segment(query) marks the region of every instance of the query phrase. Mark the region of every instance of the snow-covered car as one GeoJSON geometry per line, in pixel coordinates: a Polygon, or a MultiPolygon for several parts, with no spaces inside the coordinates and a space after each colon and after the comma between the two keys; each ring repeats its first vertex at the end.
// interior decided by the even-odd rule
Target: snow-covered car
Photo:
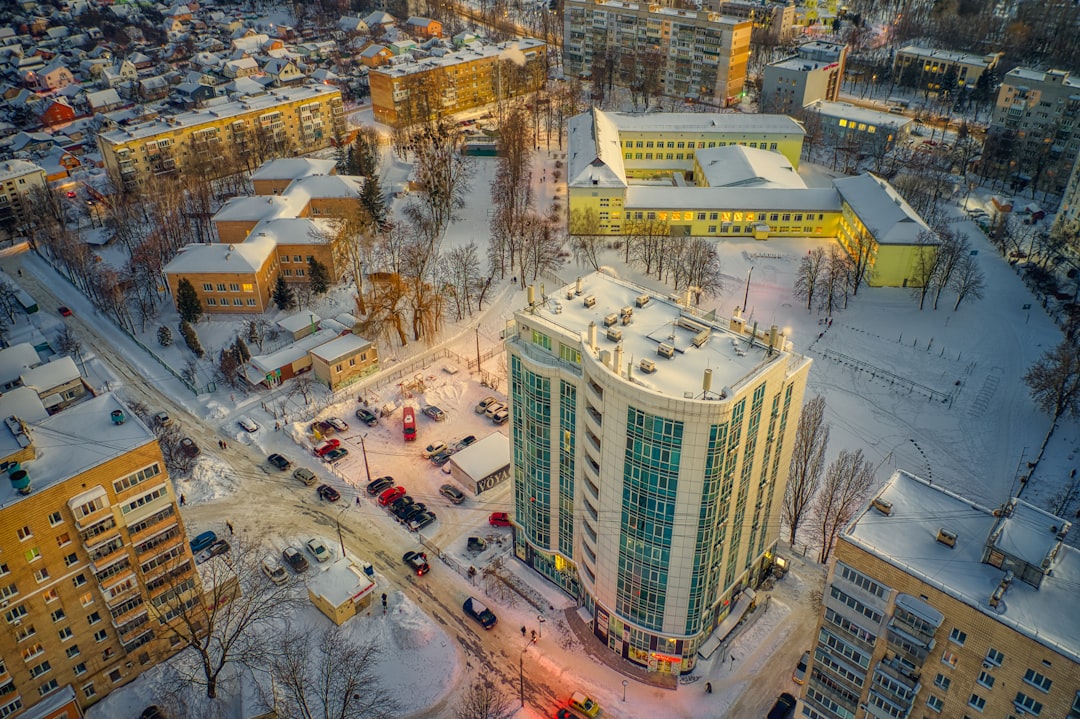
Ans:
{"type": "Polygon", "coordinates": [[[810,651],[804,652],[797,665],[793,673],[792,678],[795,683],[801,685],[805,683],[806,675],[810,659],[810,651]]]}
{"type": "Polygon", "coordinates": [[[411,518],[406,524],[409,530],[415,532],[425,528],[434,522],[437,518],[434,512],[427,511],[411,518]]]}
{"type": "Polygon", "coordinates": [[[498,402],[497,398],[493,396],[487,396],[476,405],[475,412],[478,414],[484,414],[489,406],[498,402]]]}
{"type": "Polygon", "coordinates": [[[457,451],[460,451],[475,443],[476,439],[475,435],[469,435],[456,442],[454,446],[457,451]]]}
{"type": "Polygon", "coordinates": [[[447,448],[447,444],[442,441],[436,441],[426,446],[422,453],[422,457],[429,458],[443,451],[447,448]]]}
{"type": "Polygon", "coordinates": [[[312,538],[306,542],[307,548],[316,559],[320,563],[328,561],[331,555],[325,544],[319,538],[312,538]]]}
{"type": "Polygon", "coordinates": [[[426,554],[422,552],[410,551],[403,554],[403,562],[411,568],[418,576],[422,576],[430,571],[430,566],[426,558],[426,554]]]}
{"type": "Polygon", "coordinates": [[[247,416],[242,416],[237,420],[240,427],[249,433],[255,433],[259,428],[257,424],[247,416]]]}
{"type": "Polygon", "coordinates": [[[332,426],[335,430],[339,432],[343,432],[348,430],[349,426],[346,422],[339,418],[335,417],[328,417],[325,421],[332,426]]]}
{"type": "Polygon", "coordinates": [[[504,407],[495,413],[491,418],[492,423],[496,425],[501,425],[506,423],[509,419],[509,410],[504,407]]]}
{"type": "Polygon", "coordinates": [[[308,486],[312,486],[317,481],[317,477],[310,469],[303,467],[298,467],[293,473],[294,477],[308,486]]]}
{"type": "Polygon", "coordinates": [[[201,451],[197,444],[189,437],[185,437],[181,439],[180,444],[181,449],[185,455],[191,458],[197,457],[201,451]]]}
{"type": "Polygon", "coordinates": [[[372,427],[376,426],[378,423],[378,418],[376,414],[370,410],[365,408],[360,408],[356,410],[355,415],[360,421],[364,422],[367,426],[372,427]]]}
{"type": "Polygon", "coordinates": [[[323,420],[319,420],[312,423],[310,427],[313,432],[317,432],[321,435],[324,436],[335,433],[336,431],[335,427],[328,421],[323,420]]]}
{"type": "Polygon", "coordinates": [[[589,717],[596,717],[600,710],[599,704],[589,696],[581,692],[575,692],[571,695],[570,702],[570,707],[581,712],[589,717]]]}
{"type": "Polygon", "coordinates": [[[498,412],[506,409],[506,405],[504,403],[496,401],[486,407],[484,414],[491,420],[495,415],[498,412]]]}
{"type": "Polygon", "coordinates": [[[205,562],[214,557],[227,553],[230,549],[229,543],[223,539],[218,539],[208,547],[200,552],[195,558],[196,564],[200,564],[205,562]]]}
{"type": "Polygon", "coordinates": [[[299,573],[307,570],[309,565],[306,559],[300,551],[292,547],[287,547],[282,553],[283,558],[295,572],[299,573]]]}
{"type": "Polygon", "coordinates": [[[442,451],[432,456],[430,460],[433,465],[440,467],[446,464],[455,452],[451,448],[447,448],[442,451]]]}
{"type": "Polygon", "coordinates": [[[335,462],[347,456],[349,452],[346,448],[341,447],[337,447],[322,455],[323,460],[330,463],[335,462]]]}
{"type": "Polygon", "coordinates": [[[286,582],[288,578],[288,574],[278,561],[268,557],[262,561],[261,568],[264,574],[275,584],[280,585],[286,582]]]}
{"type": "Polygon", "coordinates": [[[278,453],[274,453],[268,456],[268,462],[280,471],[287,471],[292,465],[291,461],[286,457],[278,453]]]}
{"type": "Polygon", "coordinates": [[[446,413],[440,408],[433,405],[423,407],[423,413],[431,419],[438,422],[446,420],[446,413]]]}
{"type": "Polygon", "coordinates": [[[333,450],[340,447],[340,440],[334,438],[321,441],[314,446],[312,451],[315,456],[321,457],[333,450]]]}
{"type": "Polygon", "coordinates": [[[452,485],[448,484],[443,484],[439,490],[440,494],[456,505],[462,503],[465,499],[465,495],[458,489],[452,485]]]}
{"type": "Polygon", "coordinates": [[[161,427],[166,427],[171,425],[173,421],[169,414],[165,411],[161,411],[154,414],[154,419],[157,425],[161,427]]]}

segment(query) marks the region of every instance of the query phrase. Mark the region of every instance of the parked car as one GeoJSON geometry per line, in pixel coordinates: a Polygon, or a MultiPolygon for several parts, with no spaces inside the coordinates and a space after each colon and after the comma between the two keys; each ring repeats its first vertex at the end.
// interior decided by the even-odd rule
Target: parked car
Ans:
{"type": "Polygon", "coordinates": [[[428,511],[412,517],[406,524],[406,525],[410,531],[418,531],[432,524],[437,518],[434,512],[428,511]]]}
{"type": "Polygon", "coordinates": [[[431,463],[436,466],[440,467],[446,464],[455,452],[449,448],[448,448],[430,458],[431,463]]]}
{"type": "Polygon", "coordinates": [[[197,553],[205,549],[214,543],[217,539],[216,533],[212,531],[206,531],[196,536],[190,543],[191,550],[193,553],[197,553]]]}
{"type": "Polygon", "coordinates": [[[786,692],[781,694],[767,715],[767,719],[789,719],[793,714],[796,704],[796,700],[794,696],[786,692]]]}
{"type": "Polygon", "coordinates": [[[158,426],[165,427],[170,426],[173,421],[169,414],[164,411],[160,411],[155,414],[154,417],[155,422],[158,426]]]}
{"type": "Polygon", "coordinates": [[[252,433],[256,432],[259,428],[257,424],[247,416],[243,416],[238,419],[239,426],[247,432],[252,433]]]}
{"type": "Polygon", "coordinates": [[[507,512],[494,512],[489,515],[489,525],[495,527],[508,527],[512,525],[507,512]]]}
{"type": "Polygon", "coordinates": [[[196,564],[200,564],[205,562],[214,557],[227,553],[231,548],[228,542],[223,539],[218,539],[205,549],[200,552],[195,558],[196,564]]]}
{"type": "Polygon", "coordinates": [[[373,427],[378,424],[378,418],[376,414],[370,410],[365,408],[361,408],[356,410],[355,414],[357,418],[368,426],[373,427]]]}
{"type": "Polygon", "coordinates": [[[792,678],[795,683],[801,685],[805,684],[805,680],[810,658],[810,651],[804,652],[797,665],[793,673],[792,678]]]}
{"type": "Polygon", "coordinates": [[[323,436],[335,433],[336,429],[329,421],[321,420],[311,423],[311,430],[318,433],[323,436]]]}
{"type": "Polygon", "coordinates": [[[465,449],[476,441],[476,437],[473,435],[468,435],[455,443],[455,449],[458,451],[465,449]]]}
{"type": "Polygon", "coordinates": [[[486,541],[480,537],[470,536],[467,540],[467,550],[471,552],[477,552],[477,553],[485,551],[487,547],[486,541]]]}
{"type": "Polygon", "coordinates": [[[274,453],[267,458],[269,463],[280,471],[287,471],[292,465],[291,460],[290,460],[282,454],[274,453]]]}
{"type": "Polygon", "coordinates": [[[396,486],[385,490],[379,497],[378,500],[379,505],[385,507],[406,493],[405,487],[396,486]]]}
{"type": "Polygon", "coordinates": [[[313,454],[320,457],[331,451],[340,447],[340,439],[332,438],[318,442],[313,448],[313,454]]]}
{"type": "Polygon", "coordinates": [[[293,473],[294,477],[308,486],[314,485],[317,480],[316,475],[309,469],[302,467],[298,467],[293,473]]]}
{"type": "Polygon", "coordinates": [[[340,498],[340,493],[332,487],[324,484],[319,486],[317,490],[318,495],[320,498],[330,502],[337,502],[340,498]]]}
{"type": "Polygon", "coordinates": [[[463,609],[467,615],[473,618],[478,622],[486,629],[491,629],[496,625],[497,619],[493,612],[474,597],[468,597],[463,604],[463,609]]]}
{"type": "Polygon", "coordinates": [[[430,566],[426,558],[426,554],[422,552],[410,551],[403,554],[403,562],[411,568],[418,576],[422,576],[430,571],[430,566]]]}
{"type": "Polygon", "coordinates": [[[367,486],[367,493],[371,496],[376,496],[394,485],[394,479],[390,476],[383,476],[371,481],[367,486]]]}
{"type": "Polygon", "coordinates": [[[570,702],[570,707],[581,712],[589,717],[596,717],[600,710],[600,707],[596,701],[589,696],[581,692],[575,692],[571,695],[570,702]]]}
{"type": "Polygon", "coordinates": [[[495,413],[501,410],[506,409],[506,404],[497,401],[487,406],[484,413],[487,418],[492,419],[495,413]]]}
{"type": "Polygon", "coordinates": [[[71,317],[73,313],[68,307],[64,306],[60,306],[58,309],[59,314],[64,317],[71,317]]]}
{"type": "Polygon", "coordinates": [[[275,584],[280,585],[286,582],[288,578],[286,570],[273,558],[268,557],[262,561],[261,568],[266,577],[275,584]]]}
{"type": "Polygon", "coordinates": [[[322,455],[323,460],[330,463],[338,461],[346,457],[349,453],[347,449],[343,447],[338,447],[322,455]]]}
{"type": "Polygon", "coordinates": [[[294,571],[298,573],[308,570],[308,563],[306,559],[300,551],[292,547],[288,547],[283,551],[282,555],[285,560],[294,571]]]}
{"type": "Polygon", "coordinates": [[[431,419],[435,421],[443,421],[447,418],[445,412],[438,407],[433,405],[423,407],[423,413],[431,419]]]}
{"type": "Polygon", "coordinates": [[[465,495],[458,489],[452,485],[448,484],[443,484],[439,490],[440,494],[456,505],[462,503],[465,499],[465,495]]]}
{"type": "Polygon", "coordinates": [[[322,563],[328,561],[331,557],[329,550],[323,542],[317,538],[312,538],[307,541],[306,545],[308,549],[318,562],[322,563]]]}
{"type": "Polygon", "coordinates": [[[441,441],[437,441],[427,445],[421,454],[425,458],[429,458],[443,451],[447,448],[447,444],[441,441]]]}
{"type": "Polygon", "coordinates": [[[488,407],[498,402],[497,398],[491,396],[487,396],[476,405],[475,412],[478,414],[484,414],[488,407]]]}
{"type": "Polygon", "coordinates": [[[502,408],[491,417],[493,424],[497,425],[501,425],[506,423],[509,419],[509,410],[506,408],[502,408]]]}
{"type": "Polygon", "coordinates": [[[180,444],[181,449],[185,455],[191,458],[197,457],[201,451],[197,444],[189,437],[185,437],[181,439],[180,444]]]}
{"type": "Polygon", "coordinates": [[[349,426],[345,421],[339,418],[335,417],[328,417],[325,421],[334,428],[337,432],[344,432],[348,430],[349,426]]]}
{"type": "Polygon", "coordinates": [[[411,507],[414,503],[414,499],[407,494],[405,494],[395,499],[387,505],[387,509],[390,513],[395,514],[402,508],[411,507]]]}
{"type": "Polygon", "coordinates": [[[403,435],[404,441],[408,442],[415,441],[417,436],[415,416],[414,408],[410,406],[403,407],[403,435]]]}
{"type": "Polygon", "coordinates": [[[406,523],[413,518],[427,511],[426,503],[418,502],[395,514],[397,515],[401,523],[406,523]]]}

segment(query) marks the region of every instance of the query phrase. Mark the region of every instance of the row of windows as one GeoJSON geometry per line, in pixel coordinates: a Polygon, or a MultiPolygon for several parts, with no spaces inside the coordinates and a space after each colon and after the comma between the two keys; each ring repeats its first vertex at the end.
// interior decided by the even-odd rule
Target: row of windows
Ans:
{"type": "Polygon", "coordinates": [[[878,611],[868,606],[834,586],[830,586],[830,595],[837,600],[876,623],[880,623],[884,616],[878,611]]]}
{"type": "MultiPolygon", "coordinates": [[[[292,263],[310,263],[314,256],[308,256],[294,255],[291,259],[292,263]]],[[[281,263],[290,263],[290,257],[289,255],[280,255],[280,259],[281,263]]]]}
{"type": "Polygon", "coordinates": [[[161,471],[159,463],[155,463],[145,468],[113,482],[114,491],[118,494],[160,474],[161,471]]]}
{"type": "MultiPolygon", "coordinates": [[[[656,141],[628,140],[624,142],[626,148],[640,148],[649,149],[654,148],[681,149],[702,149],[718,147],[726,147],[729,143],[725,141],[665,141],[656,141]]],[[[765,141],[743,142],[730,142],[731,145],[747,146],[758,149],[768,149],[776,152],[778,146],[776,142],[769,143],[765,141]]]]}
{"type": "MultiPolygon", "coordinates": [[[[240,298],[233,298],[232,302],[232,306],[256,306],[257,302],[254,298],[249,298],[245,301],[240,298]]],[[[226,298],[221,298],[220,305],[216,298],[210,297],[206,298],[207,306],[229,306],[229,300],[226,298]]]]}
{"type": "MultiPolygon", "coordinates": [[[[254,292],[254,285],[250,283],[229,283],[227,287],[225,283],[216,283],[216,292],[242,292],[249,293],[254,292]]],[[[203,290],[207,292],[211,292],[215,291],[215,286],[211,283],[203,283],[203,290]]]]}
{"type": "Polygon", "coordinates": [[[875,581],[866,575],[841,562],[837,562],[837,571],[842,578],[879,599],[885,599],[891,593],[891,589],[875,581]]]}
{"type": "Polygon", "coordinates": [[[168,492],[166,487],[163,485],[156,489],[129,502],[122,506],[121,510],[123,514],[129,513],[162,497],[167,496],[168,492]]]}

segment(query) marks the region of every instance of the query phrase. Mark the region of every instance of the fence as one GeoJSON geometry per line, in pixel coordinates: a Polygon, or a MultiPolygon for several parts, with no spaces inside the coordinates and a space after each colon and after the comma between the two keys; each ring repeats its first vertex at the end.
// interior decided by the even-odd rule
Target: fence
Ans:
{"type": "Polygon", "coordinates": [[[952,393],[945,393],[923,385],[879,367],[832,350],[824,349],[820,351],[823,357],[868,374],[873,378],[880,378],[890,383],[905,387],[911,392],[917,392],[926,396],[929,400],[952,404],[953,397],[952,393]]]}

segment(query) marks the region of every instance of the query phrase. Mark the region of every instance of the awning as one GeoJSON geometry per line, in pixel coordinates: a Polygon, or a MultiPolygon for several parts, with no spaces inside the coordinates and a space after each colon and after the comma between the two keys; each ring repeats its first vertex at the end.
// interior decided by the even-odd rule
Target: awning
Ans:
{"type": "Polygon", "coordinates": [[[756,596],[755,592],[748,588],[743,591],[728,615],[718,626],[706,641],[699,647],[698,654],[704,659],[710,658],[740,622],[752,605],[756,596]]]}

